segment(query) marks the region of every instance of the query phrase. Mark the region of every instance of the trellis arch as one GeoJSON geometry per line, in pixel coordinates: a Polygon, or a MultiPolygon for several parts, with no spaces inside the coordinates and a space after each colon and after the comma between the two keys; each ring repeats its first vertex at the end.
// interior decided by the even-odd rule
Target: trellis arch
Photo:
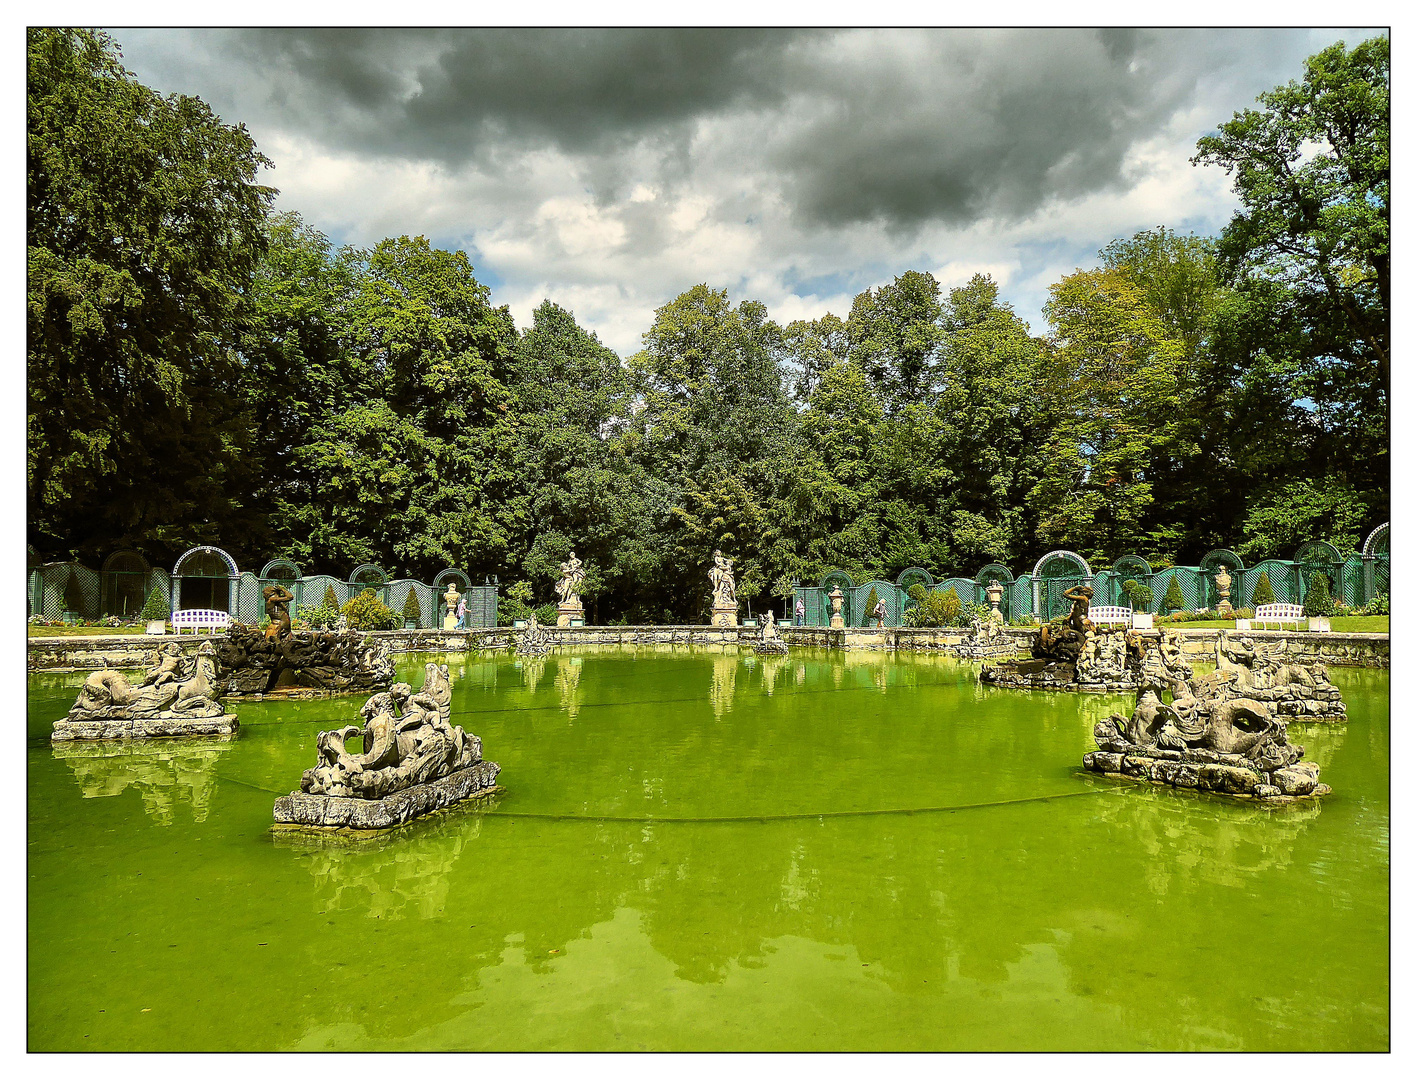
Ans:
{"type": "Polygon", "coordinates": [[[1229,549],[1213,549],[1204,556],[1198,564],[1199,568],[1210,573],[1216,572],[1223,563],[1229,571],[1242,571],[1246,568],[1239,556],[1229,549]]]}
{"type": "Polygon", "coordinates": [[[907,568],[900,573],[896,580],[896,586],[903,592],[908,592],[909,588],[916,584],[922,584],[929,590],[935,583],[933,576],[922,567],[913,566],[907,568]]]}
{"type": "Polygon", "coordinates": [[[144,556],[132,549],[122,549],[109,555],[102,565],[100,576],[100,614],[105,615],[117,615],[123,618],[133,618],[143,608],[154,579],[153,568],[144,556]]]}
{"type": "Polygon", "coordinates": [[[1368,536],[1363,544],[1362,555],[1366,557],[1371,557],[1390,554],[1390,523],[1383,523],[1374,529],[1368,536]]]}
{"type": "Polygon", "coordinates": [[[1056,550],[1041,557],[1035,566],[1032,574],[1033,578],[1092,577],[1092,572],[1086,560],[1075,552],[1067,550],[1056,550]]]}
{"type": "Polygon", "coordinates": [[[355,568],[349,579],[349,585],[354,586],[373,586],[386,585],[389,581],[389,574],[377,565],[372,563],[365,563],[355,568]]]}
{"type": "Polygon", "coordinates": [[[105,573],[138,573],[146,575],[151,569],[150,563],[137,551],[130,549],[123,549],[108,555],[100,570],[105,573]]]}
{"type": "Polygon", "coordinates": [[[222,549],[209,545],[198,545],[183,553],[175,562],[172,574],[172,611],[182,610],[182,594],[185,582],[191,607],[206,607],[228,611],[234,618],[238,616],[237,602],[239,598],[238,588],[240,572],[233,557],[222,549]],[[217,582],[224,582],[219,588],[217,582]]]}
{"type": "Polygon", "coordinates": [[[1317,567],[1340,564],[1343,560],[1336,547],[1325,541],[1310,541],[1300,546],[1292,561],[1300,565],[1317,567]]]}
{"type": "Polygon", "coordinates": [[[439,572],[432,584],[434,589],[440,592],[444,590],[447,582],[455,579],[458,583],[460,592],[466,593],[471,586],[470,577],[464,572],[458,569],[450,567],[439,572]]]}
{"type": "Polygon", "coordinates": [[[1123,579],[1135,579],[1142,584],[1147,584],[1141,578],[1149,579],[1153,574],[1152,568],[1144,558],[1136,555],[1125,555],[1114,562],[1111,569],[1123,579]]]}
{"type": "Polygon", "coordinates": [[[298,581],[303,578],[303,574],[299,566],[292,561],[284,558],[278,558],[270,561],[263,567],[259,576],[264,581],[280,581],[285,582],[298,581]]]}
{"type": "Polygon", "coordinates": [[[854,588],[854,583],[846,572],[839,570],[830,570],[824,575],[819,584],[820,588],[829,593],[834,585],[841,586],[844,592],[849,589],[854,588]]]}
{"type": "Polygon", "coordinates": [[[991,563],[980,569],[975,578],[976,583],[982,587],[996,581],[1006,586],[1012,583],[1015,579],[1010,570],[1001,564],[991,563]]]}
{"type": "Polygon", "coordinates": [[[839,570],[827,571],[821,580],[819,593],[821,605],[821,625],[829,625],[831,616],[830,593],[834,587],[839,587],[843,596],[842,615],[846,626],[854,626],[853,615],[855,606],[853,600],[855,587],[849,575],[839,570]]]}

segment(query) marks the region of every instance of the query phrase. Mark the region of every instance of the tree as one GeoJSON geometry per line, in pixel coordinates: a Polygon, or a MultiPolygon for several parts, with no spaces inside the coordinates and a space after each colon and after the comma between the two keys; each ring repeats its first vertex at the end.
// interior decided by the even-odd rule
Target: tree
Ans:
{"type": "Polygon", "coordinates": [[[166,620],[170,612],[167,594],[158,585],[154,585],[139,615],[140,620],[147,621],[166,620]]]}
{"type": "Polygon", "coordinates": [[[880,397],[889,415],[912,403],[930,403],[936,388],[936,366],[943,337],[938,283],[931,274],[909,270],[889,284],[861,293],[855,298],[847,325],[851,357],[857,362],[880,397]]]}
{"type": "Polygon", "coordinates": [[[1186,604],[1177,578],[1174,573],[1170,578],[1163,602],[1163,606],[1168,613],[1183,609],[1186,604]]]}
{"type": "Polygon", "coordinates": [[[1242,205],[1222,234],[1219,253],[1235,283],[1244,289],[1263,284],[1280,290],[1286,321],[1300,332],[1295,340],[1305,384],[1300,396],[1313,402],[1315,418],[1327,434],[1333,456],[1344,456],[1350,478],[1360,486],[1385,480],[1390,359],[1390,199],[1389,42],[1381,35],[1349,49],[1341,41],[1306,60],[1304,78],[1259,95],[1260,110],[1245,110],[1199,141],[1193,162],[1220,165],[1231,175],[1242,205]]]}
{"type": "Polygon", "coordinates": [[[1050,339],[1045,392],[1055,417],[1044,451],[1045,461],[1029,497],[1039,518],[1039,538],[1050,546],[1070,546],[1091,556],[1137,549],[1145,544],[1148,519],[1155,497],[1154,473],[1157,456],[1182,454],[1189,449],[1179,436],[1180,370],[1184,350],[1149,306],[1140,289],[1116,270],[1078,271],[1052,287],[1044,311],[1054,328],[1050,339]]]}
{"type": "Polygon", "coordinates": [[[1302,612],[1307,616],[1328,616],[1333,614],[1334,607],[1327,576],[1323,572],[1315,570],[1311,573],[1302,612]]]}
{"type": "Polygon", "coordinates": [[[1263,605],[1274,604],[1275,598],[1272,587],[1267,571],[1261,571],[1254,588],[1252,596],[1252,606],[1257,608],[1263,605]]]}
{"type": "Polygon", "coordinates": [[[135,545],[172,552],[251,517],[241,500],[251,488],[240,457],[248,438],[231,347],[263,240],[262,224],[274,191],[254,181],[266,164],[244,127],[224,125],[198,98],[160,95],[134,80],[109,36],[88,30],[31,28],[27,33],[28,492],[30,538],[38,552],[97,552],[107,547],[135,545]]]}

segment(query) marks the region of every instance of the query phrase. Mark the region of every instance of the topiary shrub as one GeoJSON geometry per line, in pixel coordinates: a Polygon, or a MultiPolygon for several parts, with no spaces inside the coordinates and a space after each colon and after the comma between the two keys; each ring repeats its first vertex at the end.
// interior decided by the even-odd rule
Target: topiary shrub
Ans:
{"type": "Polygon", "coordinates": [[[876,589],[873,585],[868,594],[864,614],[863,625],[873,625],[875,618],[875,612],[879,599],[876,589]]]}
{"type": "Polygon", "coordinates": [[[403,614],[406,620],[412,620],[420,626],[422,622],[422,615],[421,606],[416,589],[410,588],[403,606],[403,614]]]}
{"type": "Polygon", "coordinates": [[[349,627],[356,630],[386,630],[398,628],[400,620],[396,613],[379,599],[372,589],[366,589],[346,603],[341,610],[346,617],[349,627]]]}
{"type": "Polygon", "coordinates": [[[63,598],[64,610],[78,613],[84,608],[85,597],[77,575],[71,573],[64,589],[63,598]]]}
{"type": "Polygon", "coordinates": [[[1123,583],[1123,592],[1130,600],[1133,611],[1148,612],[1154,600],[1154,591],[1149,587],[1141,584],[1132,578],[1123,583]]]}
{"type": "Polygon", "coordinates": [[[1185,602],[1177,577],[1173,574],[1170,580],[1163,602],[1163,608],[1168,611],[1176,611],[1184,608],[1185,602]]]}
{"type": "Polygon", "coordinates": [[[1253,590],[1252,605],[1256,607],[1275,603],[1275,598],[1267,571],[1261,571],[1253,590]]]}
{"type": "Polygon", "coordinates": [[[337,624],[340,614],[340,609],[336,606],[322,605],[318,607],[300,606],[292,622],[293,628],[331,629],[337,624]]]}
{"type": "Polygon", "coordinates": [[[498,597],[498,626],[512,626],[515,621],[528,619],[533,612],[530,605],[533,598],[533,590],[529,581],[519,581],[509,587],[506,594],[498,597]]]}
{"type": "Polygon", "coordinates": [[[340,606],[338,601],[337,596],[332,584],[328,584],[323,598],[322,607],[338,611],[340,606]]]}
{"type": "Polygon", "coordinates": [[[166,620],[170,613],[170,609],[167,597],[159,585],[155,584],[138,616],[141,620],[146,621],[166,620]]]}
{"type": "Polygon", "coordinates": [[[1320,571],[1314,571],[1310,576],[1308,589],[1303,606],[1303,613],[1307,616],[1328,616],[1333,614],[1334,606],[1327,576],[1320,571]]]}

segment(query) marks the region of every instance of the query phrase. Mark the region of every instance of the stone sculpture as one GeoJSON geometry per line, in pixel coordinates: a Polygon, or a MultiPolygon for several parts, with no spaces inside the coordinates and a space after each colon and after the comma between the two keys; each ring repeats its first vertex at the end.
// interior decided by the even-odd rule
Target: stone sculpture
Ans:
{"type": "Polygon", "coordinates": [[[1130,719],[1116,713],[1094,726],[1098,750],[1084,755],[1083,764],[1087,770],[1182,787],[1265,800],[1328,795],[1330,786],[1318,782],[1319,766],[1301,760],[1305,748],[1288,743],[1286,723],[1273,715],[1266,701],[1225,693],[1228,680],[1208,677],[1178,686],[1178,694],[1170,705],[1163,702],[1153,686],[1143,686],[1130,719]]]}
{"type": "Polygon", "coordinates": [[[959,645],[953,647],[953,653],[963,659],[979,660],[1013,656],[1017,651],[1013,638],[1005,631],[1000,622],[989,617],[982,620],[974,618],[971,622],[970,632],[959,645]]]}
{"type": "Polygon", "coordinates": [[[980,673],[981,681],[988,684],[1020,689],[1050,689],[1106,692],[1119,690],[1135,691],[1141,683],[1148,645],[1137,631],[1119,627],[1098,627],[1087,617],[1093,590],[1089,586],[1079,585],[1066,590],[1062,595],[1072,603],[1069,615],[1038,628],[1031,645],[1031,659],[1005,661],[995,666],[985,666],[980,673]]]}
{"type": "Polygon", "coordinates": [[[450,581],[447,590],[443,595],[446,606],[444,625],[444,630],[452,630],[456,628],[458,621],[456,610],[461,595],[457,589],[455,583],[450,581]]]}
{"type": "Polygon", "coordinates": [[[1219,601],[1217,607],[1217,611],[1222,618],[1227,619],[1233,618],[1233,608],[1229,599],[1232,580],[1225,565],[1221,564],[1215,573],[1214,579],[1219,595],[1219,601]]]}
{"type": "Polygon", "coordinates": [[[234,696],[262,694],[298,697],[320,694],[370,692],[388,687],[393,682],[394,664],[386,645],[369,635],[351,631],[293,631],[276,640],[249,626],[234,624],[217,651],[218,672],[217,681],[223,693],[234,696]]]}
{"type": "Polygon", "coordinates": [[[1005,590],[998,581],[990,581],[985,590],[985,596],[991,607],[989,615],[991,620],[1001,623],[1005,620],[1000,606],[1005,590]]]}
{"type": "Polygon", "coordinates": [[[577,558],[575,552],[571,551],[567,560],[560,564],[560,578],[554,588],[559,600],[557,625],[561,627],[569,626],[572,619],[584,619],[584,609],[579,596],[579,590],[585,578],[581,560],[577,558]]]}
{"type": "Polygon", "coordinates": [[[519,635],[515,649],[516,655],[529,656],[542,656],[549,652],[551,644],[551,637],[541,625],[533,613],[529,618],[528,624],[519,635]]]}
{"type": "Polygon", "coordinates": [[[844,628],[844,618],[842,614],[842,607],[844,597],[840,590],[839,586],[834,585],[832,591],[828,596],[831,604],[830,629],[844,628]]]}
{"type": "Polygon", "coordinates": [[[159,661],[138,686],[133,686],[122,672],[107,669],[89,675],[68,715],[54,723],[51,739],[56,742],[78,739],[100,739],[232,734],[240,728],[235,714],[227,714],[222,706],[215,647],[210,640],[204,641],[190,661],[185,660],[177,643],[168,643],[160,653],[159,661]]]}
{"type": "Polygon", "coordinates": [[[1275,715],[1291,721],[1345,722],[1347,718],[1341,692],[1329,678],[1326,665],[1316,661],[1298,662],[1284,656],[1285,644],[1258,647],[1248,635],[1232,638],[1227,630],[1217,633],[1213,648],[1217,670],[1205,679],[1215,682],[1214,693],[1220,696],[1241,696],[1265,702],[1275,715]]]}
{"type": "Polygon", "coordinates": [[[732,559],[724,556],[721,550],[715,550],[709,576],[713,589],[713,605],[712,626],[734,626],[738,625],[736,589],[732,559]]]}
{"type": "Polygon", "coordinates": [[[262,593],[265,600],[265,611],[270,622],[266,633],[269,638],[276,639],[288,636],[292,631],[289,609],[290,604],[296,597],[283,586],[278,584],[264,587],[262,593]]]}
{"type": "Polygon", "coordinates": [[[480,738],[450,724],[451,684],[447,667],[430,662],[425,667],[425,683],[415,694],[405,682],[370,697],[361,710],[362,727],[352,725],[317,736],[318,763],[302,775],[299,791],[275,800],[274,815],[277,823],[328,828],[377,829],[393,827],[461,800],[493,791],[500,766],[483,760],[480,738]],[[362,746],[356,751],[348,743],[362,735],[362,746]]]}
{"type": "Polygon", "coordinates": [[[788,645],[780,638],[774,613],[768,610],[764,618],[759,641],[754,644],[754,652],[761,655],[770,654],[788,654],[788,645]]]}

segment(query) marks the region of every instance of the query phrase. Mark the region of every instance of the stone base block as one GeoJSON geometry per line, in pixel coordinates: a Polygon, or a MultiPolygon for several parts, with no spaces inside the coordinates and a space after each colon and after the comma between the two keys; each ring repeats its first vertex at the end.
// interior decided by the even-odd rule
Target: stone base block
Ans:
{"type": "Polygon", "coordinates": [[[275,823],[329,829],[379,830],[397,827],[415,818],[440,810],[464,799],[491,793],[501,766],[492,762],[482,761],[468,768],[431,782],[411,787],[378,800],[307,794],[299,791],[277,798],[274,805],[275,823]]]}
{"type": "Polygon", "coordinates": [[[1100,681],[1079,681],[1074,664],[1058,661],[1029,659],[1016,661],[1006,661],[993,666],[986,665],[980,672],[980,681],[988,685],[1011,689],[1104,693],[1136,693],[1140,683],[1139,677],[1129,673],[1129,678],[1100,681]]]}
{"type": "Polygon", "coordinates": [[[713,606],[711,625],[718,627],[735,627],[739,624],[736,605],[732,606],[713,606]]]}
{"type": "Polygon", "coordinates": [[[845,625],[843,616],[837,615],[833,615],[830,619],[830,629],[844,629],[845,625]]]}
{"type": "Polygon", "coordinates": [[[235,714],[194,718],[175,717],[169,714],[150,718],[137,719],[113,717],[74,721],[62,719],[54,723],[51,742],[62,742],[80,739],[165,738],[199,736],[230,735],[239,732],[239,723],[235,714]]]}
{"type": "Polygon", "coordinates": [[[1318,782],[1319,767],[1309,762],[1302,762],[1266,773],[1241,757],[1200,750],[1172,751],[1131,747],[1108,741],[1106,748],[1083,755],[1084,769],[1116,777],[1268,802],[1284,802],[1299,799],[1317,799],[1332,792],[1330,786],[1318,782]]]}
{"type": "Polygon", "coordinates": [[[562,604],[558,605],[557,627],[569,627],[572,619],[584,620],[584,606],[578,602],[573,604],[562,604]]]}

